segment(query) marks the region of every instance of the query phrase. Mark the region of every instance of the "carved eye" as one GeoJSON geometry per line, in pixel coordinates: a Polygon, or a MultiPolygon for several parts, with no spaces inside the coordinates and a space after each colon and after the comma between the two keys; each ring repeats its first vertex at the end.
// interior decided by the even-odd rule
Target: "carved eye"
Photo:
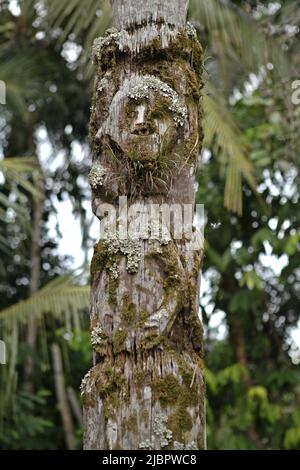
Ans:
{"type": "Polygon", "coordinates": [[[161,110],[154,110],[153,112],[152,110],[151,117],[153,119],[163,119],[166,114],[161,110]]]}
{"type": "Polygon", "coordinates": [[[170,111],[168,105],[168,103],[163,100],[158,100],[160,101],[156,102],[152,109],[151,114],[151,118],[154,119],[164,120],[166,117],[170,116],[170,111]]]}

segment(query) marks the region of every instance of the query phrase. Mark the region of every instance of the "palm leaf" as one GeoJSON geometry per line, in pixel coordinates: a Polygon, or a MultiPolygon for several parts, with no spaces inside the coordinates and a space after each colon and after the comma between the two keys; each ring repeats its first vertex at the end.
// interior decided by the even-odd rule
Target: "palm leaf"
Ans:
{"type": "MultiPolygon", "coordinates": [[[[39,189],[38,183],[38,179],[41,175],[39,166],[36,159],[32,157],[15,157],[13,158],[5,158],[0,161],[0,172],[4,177],[4,183],[1,185],[3,190],[0,194],[0,221],[5,224],[8,222],[8,210],[13,211],[14,216],[22,228],[27,234],[31,232],[30,217],[28,209],[28,193],[35,199],[42,197],[42,193],[39,189]]],[[[0,233],[0,252],[8,252],[9,248],[9,243],[4,235],[0,233]]],[[[0,268],[2,263],[0,258],[0,268]]]]}
{"type": "Polygon", "coordinates": [[[83,310],[88,308],[89,300],[89,287],[78,283],[78,275],[70,274],[57,278],[49,283],[29,298],[5,309],[0,312],[1,339],[5,341],[7,352],[7,357],[9,357],[8,366],[0,368],[2,390],[0,392],[2,401],[7,404],[14,399],[17,382],[17,373],[16,366],[18,354],[18,349],[19,339],[25,328],[29,318],[33,317],[38,320],[42,321],[45,314],[49,314],[53,317],[61,320],[65,319],[66,323],[70,326],[70,318],[73,318],[73,324],[76,329],[80,324],[79,315],[83,310]]]}
{"type": "Polygon", "coordinates": [[[17,115],[25,122],[28,117],[28,102],[31,100],[39,99],[49,93],[45,84],[49,78],[50,73],[55,71],[55,65],[42,51],[28,45],[24,50],[18,50],[13,44],[9,50],[5,44],[0,47],[0,74],[1,80],[5,82],[6,86],[6,96],[7,110],[17,115]],[[22,73],[16,73],[16,70],[22,71],[22,73]]]}
{"type": "Polygon", "coordinates": [[[276,38],[266,34],[257,21],[242,9],[235,5],[229,0],[212,0],[208,1],[190,0],[190,16],[192,20],[204,27],[210,39],[211,47],[217,54],[218,58],[223,64],[220,70],[225,70],[229,74],[234,65],[243,65],[244,70],[248,73],[258,71],[260,66],[266,65],[269,62],[273,63],[275,69],[279,74],[284,75],[289,71],[289,64],[286,53],[281,44],[276,38]]]}
{"type": "Polygon", "coordinates": [[[58,318],[66,312],[71,310],[78,311],[87,307],[89,302],[89,287],[84,285],[79,285],[74,283],[76,278],[72,275],[65,275],[50,282],[44,287],[27,299],[0,311],[0,322],[8,322],[16,320],[22,323],[26,323],[31,315],[37,318],[41,318],[46,312],[58,318]]]}
{"type": "Polygon", "coordinates": [[[245,178],[254,191],[256,187],[253,164],[248,160],[247,148],[243,140],[242,134],[235,123],[229,110],[227,109],[225,101],[217,92],[213,87],[211,83],[206,83],[204,91],[203,104],[205,117],[204,122],[205,146],[212,147],[217,143],[217,153],[221,159],[226,168],[226,180],[224,198],[225,207],[238,214],[242,214],[242,177],[245,178]]]}
{"type": "Polygon", "coordinates": [[[36,198],[40,197],[41,195],[40,191],[37,189],[36,185],[29,181],[28,176],[34,177],[35,179],[40,176],[40,171],[38,163],[35,157],[8,157],[0,160],[0,172],[2,171],[9,183],[16,183],[26,191],[36,198]]]}
{"type": "Polygon", "coordinates": [[[57,42],[61,46],[71,33],[77,38],[83,39],[84,48],[82,57],[83,65],[88,68],[85,71],[90,77],[93,70],[91,64],[88,63],[93,42],[96,37],[103,35],[106,30],[112,25],[112,12],[109,0],[85,0],[85,3],[80,0],[70,0],[67,5],[59,0],[45,0],[48,7],[48,20],[52,27],[61,29],[61,33],[57,42]]]}

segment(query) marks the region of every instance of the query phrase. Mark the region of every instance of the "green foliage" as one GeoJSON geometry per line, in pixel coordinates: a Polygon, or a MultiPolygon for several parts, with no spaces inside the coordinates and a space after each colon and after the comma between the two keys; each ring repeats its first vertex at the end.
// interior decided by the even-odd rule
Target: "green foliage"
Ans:
{"type": "Polygon", "coordinates": [[[281,163],[290,149],[289,133],[282,137],[286,131],[284,106],[279,96],[274,95],[273,99],[266,97],[263,88],[250,99],[242,99],[234,107],[234,112],[243,124],[245,138],[255,159],[264,161],[264,165],[256,165],[255,173],[260,194],[268,203],[268,216],[256,197],[243,185],[244,212],[240,219],[220,210],[220,187],[224,182],[224,175],[220,174],[212,150],[212,156],[203,167],[199,182],[200,190],[198,201],[206,204],[208,216],[208,223],[206,232],[207,246],[204,273],[210,273],[212,287],[210,296],[214,309],[212,313],[206,312],[206,307],[202,307],[204,319],[208,322],[211,315],[217,315],[220,311],[225,312],[223,323],[227,328],[222,340],[215,339],[208,325],[207,350],[207,363],[209,370],[207,374],[208,447],[214,449],[296,449],[299,445],[299,367],[299,351],[290,339],[290,331],[297,326],[300,299],[296,283],[299,261],[299,212],[296,206],[299,177],[296,167],[300,157],[293,154],[294,159],[285,165],[281,163]],[[284,255],[287,262],[281,264],[279,274],[266,265],[263,257],[267,254],[276,260],[284,255]],[[219,228],[211,227],[209,221],[218,221],[219,228]],[[274,109],[279,114],[274,121],[274,109]]]}
{"type": "Polygon", "coordinates": [[[0,432],[0,448],[5,449],[8,447],[15,450],[22,448],[26,450],[34,448],[39,449],[44,449],[48,440],[49,442],[49,434],[51,435],[53,431],[53,423],[45,417],[45,409],[49,395],[49,390],[39,390],[34,395],[24,392],[20,392],[17,396],[13,415],[10,419],[6,419],[1,423],[0,432]]]}
{"type": "MultiPolygon", "coordinates": [[[[204,160],[199,176],[198,202],[204,203],[208,217],[204,274],[209,281],[209,288],[202,294],[201,305],[206,334],[208,448],[216,449],[298,449],[300,444],[300,427],[299,352],[291,339],[291,332],[299,321],[299,195],[298,188],[300,108],[290,105],[290,81],[299,77],[299,40],[289,27],[299,27],[299,9],[297,2],[287,1],[277,13],[268,13],[268,2],[250,2],[213,0],[209,2],[190,0],[189,15],[207,52],[205,66],[207,73],[203,104],[205,112],[205,146],[210,156],[204,160]],[[259,74],[256,92],[244,94],[244,87],[251,73],[259,74]],[[276,273],[263,262],[266,255],[286,261],[276,273]],[[221,313],[223,330],[211,326],[211,320],[221,313]],[[223,208],[228,208],[240,216],[234,216],[223,208]]],[[[101,35],[112,21],[109,1],[54,0],[42,2],[22,0],[20,16],[11,15],[6,1],[0,4],[0,79],[7,82],[7,106],[1,108],[1,154],[21,156],[0,160],[1,181],[0,210],[0,250],[1,339],[8,341],[9,365],[1,366],[0,429],[0,449],[64,449],[65,441],[55,390],[50,348],[52,342],[59,344],[62,354],[66,388],[71,387],[79,400],[79,383],[91,364],[92,355],[86,310],[88,303],[88,287],[65,274],[69,265],[57,253],[57,241],[46,231],[54,197],[62,201],[67,193],[73,203],[75,213],[85,218],[84,203],[90,194],[82,186],[82,177],[86,177],[88,163],[74,164],[72,149],[75,143],[86,147],[93,71],[89,61],[90,48],[95,37],[101,35]],[[40,290],[29,298],[31,234],[30,229],[34,199],[38,194],[35,175],[37,166],[30,156],[36,155],[35,131],[42,126],[46,129],[54,159],[61,149],[64,163],[54,172],[48,171],[42,225],[40,290]],[[27,321],[33,317],[37,320],[38,340],[35,350],[25,344],[27,321]],[[33,358],[34,368],[32,380],[34,394],[25,392],[24,358],[33,358]],[[71,60],[66,53],[69,48],[79,50],[77,59],[71,60]],[[6,223],[13,210],[11,224],[6,223]]],[[[178,423],[181,418],[188,429],[190,424],[183,407],[171,417],[175,432],[181,433],[178,423]]],[[[134,309],[124,301],[124,316],[129,325],[134,316],[134,309]]],[[[81,445],[81,428],[72,409],[78,449],[81,445]]],[[[168,390],[160,386],[157,391],[168,402],[168,390]]],[[[116,347],[121,349],[124,338],[116,338],[116,347]]],[[[89,243],[85,224],[84,240],[86,249],[89,243]]]]}

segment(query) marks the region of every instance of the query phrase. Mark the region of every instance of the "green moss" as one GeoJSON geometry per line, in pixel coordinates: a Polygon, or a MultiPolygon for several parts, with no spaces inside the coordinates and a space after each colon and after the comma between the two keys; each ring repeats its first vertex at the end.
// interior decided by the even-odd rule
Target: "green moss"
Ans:
{"type": "Polygon", "coordinates": [[[199,42],[195,42],[193,43],[192,56],[192,62],[198,81],[200,88],[204,87],[203,86],[203,82],[202,78],[203,72],[203,50],[199,42]]]}
{"type": "Polygon", "coordinates": [[[114,305],[117,305],[117,291],[119,284],[119,278],[109,278],[108,292],[109,296],[109,302],[114,305]]]}
{"type": "Polygon", "coordinates": [[[146,258],[150,259],[154,259],[162,268],[163,273],[164,277],[162,282],[165,293],[165,299],[167,300],[169,295],[173,295],[174,289],[181,290],[182,292],[182,300],[183,306],[185,302],[187,294],[185,286],[183,286],[182,272],[180,269],[180,263],[179,256],[175,244],[170,242],[166,245],[161,247],[161,252],[153,251],[148,253],[146,258]]]}
{"type": "Polygon", "coordinates": [[[135,323],[137,316],[137,312],[136,305],[132,302],[128,293],[125,293],[123,297],[122,302],[121,317],[124,322],[128,325],[131,326],[135,323]]]}
{"type": "Polygon", "coordinates": [[[165,377],[156,379],[152,382],[153,398],[154,401],[158,400],[163,407],[170,405],[175,406],[177,405],[179,408],[198,407],[200,402],[199,391],[199,387],[195,380],[192,386],[191,385],[193,381],[194,372],[188,365],[181,362],[179,369],[183,383],[181,384],[176,377],[170,374],[165,377]]]}
{"type": "Polygon", "coordinates": [[[85,406],[94,406],[98,395],[103,401],[105,418],[114,417],[116,411],[120,405],[121,401],[126,400],[126,382],[121,369],[116,361],[115,365],[111,364],[110,359],[98,364],[91,370],[90,379],[94,386],[91,393],[85,394],[84,401],[85,406]]]}
{"type": "Polygon", "coordinates": [[[153,400],[156,401],[158,400],[163,407],[170,405],[174,405],[177,401],[179,396],[180,396],[182,387],[174,375],[170,374],[162,378],[159,378],[152,382],[153,400]]]}
{"type": "Polygon", "coordinates": [[[200,450],[204,450],[205,448],[204,432],[203,431],[199,431],[197,437],[197,449],[200,450]]]}
{"type": "Polygon", "coordinates": [[[106,240],[101,240],[94,246],[94,252],[93,257],[91,263],[91,267],[90,269],[92,280],[96,273],[102,273],[105,269],[110,276],[113,269],[114,269],[120,256],[117,252],[115,253],[110,252],[106,240]]]}
{"type": "Polygon", "coordinates": [[[180,368],[180,372],[182,376],[184,385],[182,388],[180,399],[180,406],[185,407],[193,406],[194,407],[198,407],[200,403],[199,390],[199,385],[194,381],[193,385],[191,386],[193,379],[194,372],[190,369],[186,369],[180,368]]]}
{"type": "Polygon", "coordinates": [[[93,278],[97,272],[102,272],[105,268],[108,261],[108,255],[107,250],[103,242],[99,241],[94,247],[94,253],[92,258],[90,270],[91,276],[93,278]]]}
{"type": "Polygon", "coordinates": [[[117,303],[117,291],[119,283],[119,278],[112,275],[115,270],[119,257],[119,253],[109,253],[109,251],[106,242],[101,240],[94,246],[94,254],[91,263],[91,267],[90,269],[92,282],[94,278],[97,274],[101,274],[104,270],[108,275],[108,290],[109,302],[114,305],[118,304],[117,303]]]}
{"type": "Polygon", "coordinates": [[[163,337],[152,331],[145,335],[145,336],[141,342],[140,347],[141,351],[147,351],[154,348],[155,347],[160,344],[165,340],[165,337],[163,337]]]}
{"type": "Polygon", "coordinates": [[[185,442],[185,433],[190,431],[192,429],[193,425],[192,419],[185,407],[179,407],[175,412],[170,415],[168,419],[167,426],[172,432],[174,440],[181,442],[185,442]]]}
{"type": "MultiPolygon", "coordinates": [[[[105,361],[93,367],[87,375],[89,375],[88,381],[91,386],[86,387],[82,396],[84,405],[87,406],[94,406],[96,403],[97,395],[102,399],[107,410],[111,408],[113,410],[118,406],[120,394],[124,387],[124,378],[119,368],[113,367],[109,361],[105,361]]],[[[124,393],[122,393],[123,398],[124,393]]]]}
{"type": "Polygon", "coordinates": [[[137,432],[138,428],[137,427],[137,415],[135,414],[131,414],[128,418],[123,420],[122,424],[123,432],[133,432],[133,433],[137,432]]]}
{"type": "Polygon", "coordinates": [[[141,417],[144,422],[144,423],[148,423],[149,419],[149,414],[148,410],[144,409],[141,415],[141,417]]]}
{"type": "Polygon", "coordinates": [[[113,420],[116,416],[116,412],[121,403],[119,392],[115,391],[114,391],[110,393],[110,395],[105,398],[103,406],[104,411],[104,415],[106,419],[112,418],[113,420]]]}
{"type": "Polygon", "coordinates": [[[146,371],[143,369],[138,367],[134,369],[133,374],[133,379],[135,383],[137,386],[137,390],[139,390],[144,386],[147,384],[147,371],[146,371]]]}
{"type": "Polygon", "coordinates": [[[202,358],[203,354],[203,327],[197,313],[193,311],[189,321],[190,330],[192,331],[192,342],[195,350],[199,351],[202,358]]]}
{"type": "Polygon", "coordinates": [[[119,329],[114,335],[113,340],[113,349],[115,354],[117,354],[124,350],[124,344],[127,337],[127,330],[123,329],[119,329]]]}

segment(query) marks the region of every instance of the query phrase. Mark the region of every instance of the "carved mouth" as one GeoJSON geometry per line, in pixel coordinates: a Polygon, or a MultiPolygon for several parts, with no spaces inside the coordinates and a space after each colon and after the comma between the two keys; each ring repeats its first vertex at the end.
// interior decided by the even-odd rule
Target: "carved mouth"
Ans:
{"type": "Polygon", "coordinates": [[[127,158],[133,161],[156,161],[159,157],[160,148],[159,141],[159,136],[149,135],[144,136],[139,136],[136,138],[133,136],[127,141],[124,147],[124,153],[127,158]]]}

